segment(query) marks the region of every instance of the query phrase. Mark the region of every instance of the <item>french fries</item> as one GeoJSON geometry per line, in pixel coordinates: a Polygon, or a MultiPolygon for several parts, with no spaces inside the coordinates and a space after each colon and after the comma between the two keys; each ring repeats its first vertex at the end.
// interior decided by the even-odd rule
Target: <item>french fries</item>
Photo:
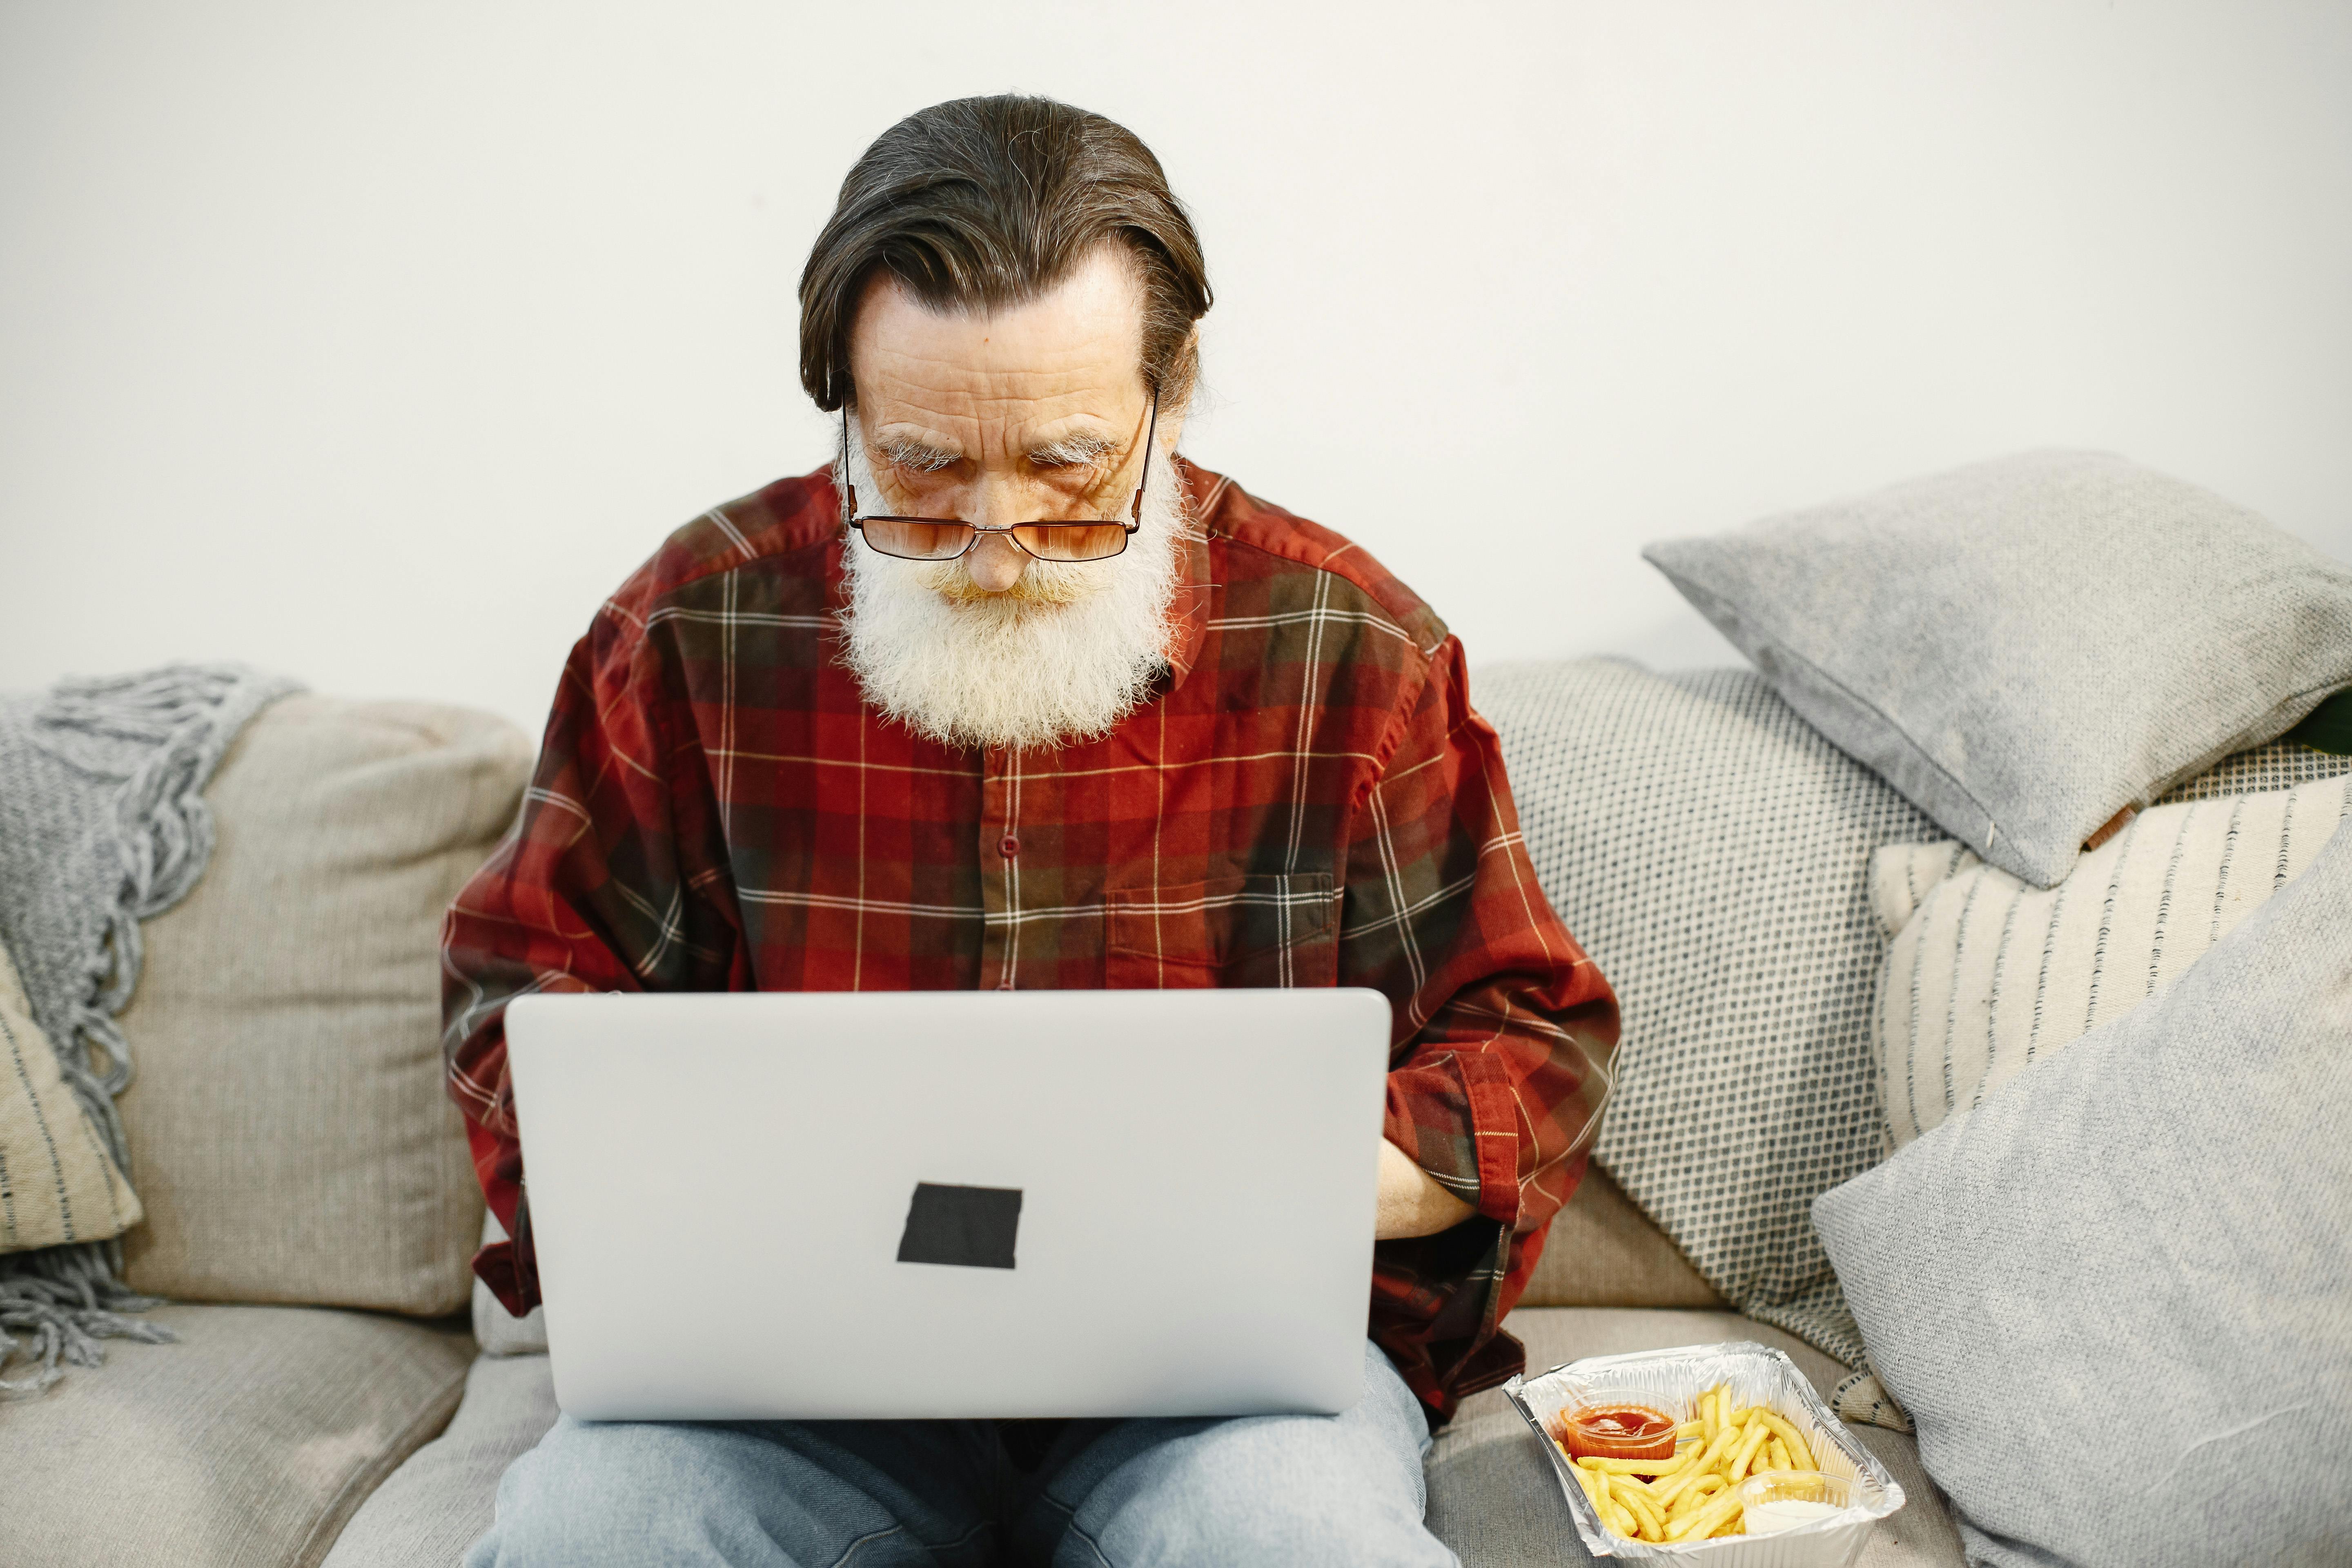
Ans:
{"type": "Polygon", "coordinates": [[[1681,1444],[1673,1458],[1662,1459],[1629,1459],[1591,1457],[1580,1458],[1577,1461],[1606,1474],[1630,1476],[1635,1475],[1656,1476],[1676,1473],[1697,1451],[1696,1444],[1681,1444]]]}
{"type": "Polygon", "coordinates": [[[1571,1469],[1605,1527],[1623,1537],[1654,1542],[1687,1542],[1745,1532],[1736,1485],[1744,1476],[1767,1468],[1810,1470],[1818,1468],[1812,1450],[1794,1425],[1763,1405],[1734,1407],[1728,1384],[1718,1384],[1698,1396],[1691,1419],[1676,1426],[1677,1447],[1672,1458],[1641,1460],[1587,1457],[1572,1459],[1571,1469]]]}
{"type": "Polygon", "coordinates": [[[1750,1472],[1756,1456],[1771,1434],[1767,1425],[1751,1416],[1743,1430],[1743,1439],[1739,1445],[1727,1472],[1730,1479],[1737,1481],[1750,1472]]]}
{"type": "Polygon", "coordinates": [[[1790,1457],[1794,1462],[1790,1468],[1800,1469],[1813,1469],[1818,1468],[1810,1450],[1794,1426],[1775,1413],[1759,1407],[1755,1414],[1785,1443],[1790,1457]]]}

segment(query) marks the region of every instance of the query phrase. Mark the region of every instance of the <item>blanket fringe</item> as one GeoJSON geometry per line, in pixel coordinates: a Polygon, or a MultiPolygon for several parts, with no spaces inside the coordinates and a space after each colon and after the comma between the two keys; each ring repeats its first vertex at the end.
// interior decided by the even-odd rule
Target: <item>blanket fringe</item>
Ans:
{"type": "Polygon", "coordinates": [[[134,990],[144,956],[139,922],[167,910],[188,894],[208,863],[215,842],[215,820],[201,794],[232,740],[260,707],[297,689],[296,683],[233,664],[179,663],[135,675],[61,679],[31,721],[35,738],[51,754],[86,771],[98,771],[80,739],[143,742],[148,748],[114,797],[115,845],[122,879],[107,910],[100,939],[84,958],[81,992],[68,1017],[68,1038],[54,1042],[67,1081],[126,1174],[131,1170],[129,1151],[114,1100],[130,1083],[133,1068],[129,1046],[114,1019],[134,990]]]}
{"type": "MultiPolygon", "coordinates": [[[[257,710],[299,685],[240,665],[178,663],[136,675],[62,679],[31,718],[34,741],[52,755],[92,777],[121,780],[114,800],[114,844],[122,874],[106,909],[99,939],[83,959],[79,990],[53,1047],[65,1080],[124,1173],[131,1173],[129,1147],[114,1099],[131,1081],[132,1056],[114,1016],[128,1004],[144,958],[140,922],[171,909],[193,889],[208,863],[216,839],[212,815],[201,794],[231,742],[257,710]],[[142,742],[138,761],[126,774],[114,763],[121,742],[142,742]]],[[[63,1377],[65,1366],[95,1366],[104,1360],[100,1338],[125,1338],[153,1343],[176,1338],[167,1328],[125,1317],[160,1304],[123,1285],[121,1245],[110,1239],[0,1256],[0,1371],[19,1354],[36,1365],[30,1375],[0,1379],[0,1398],[36,1394],[63,1377]]]]}
{"type": "Polygon", "coordinates": [[[92,1367],[105,1359],[100,1338],[123,1338],[152,1343],[174,1342],[177,1336],[163,1326],[122,1316],[160,1305],[158,1299],[139,1295],[120,1282],[120,1249],[111,1242],[92,1242],[48,1247],[0,1258],[0,1368],[19,1353],[36,1365],[27,1376],[0,1378],[0,1399],[37,1394],[62,1378],[66,1365],[92,1367]]]}

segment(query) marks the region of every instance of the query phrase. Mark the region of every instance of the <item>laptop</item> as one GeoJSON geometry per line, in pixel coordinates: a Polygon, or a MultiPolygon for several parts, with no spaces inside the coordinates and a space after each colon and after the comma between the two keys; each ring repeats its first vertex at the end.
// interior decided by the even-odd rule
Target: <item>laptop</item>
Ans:
{"type": "Polygon", "coordinates": [[[1215,1415],[1343,1410],[1360,1399],[1391,1010],[1377,991],[1260,990],[528,994],[509,1004],[506,1024],[555,1393],[565,1412],[587,1419],[762,1419],[1215,1415]]]}

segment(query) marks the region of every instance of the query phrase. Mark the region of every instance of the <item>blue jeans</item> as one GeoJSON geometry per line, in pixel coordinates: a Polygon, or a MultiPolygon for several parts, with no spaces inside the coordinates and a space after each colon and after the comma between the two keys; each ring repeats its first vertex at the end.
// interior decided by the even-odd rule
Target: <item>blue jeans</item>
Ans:
{"type": "Polygon", "coordinates": [[[1030,1469],[1014,1464],[993,1422],[583,1423],[565,1416],[501,1479],[493,1529],[467,1553],[467,1568],[593,1568],[597,1564],[731,1565],[735,1568],[981,1568],[1003,1563],[1056,1568],[1244,1568],[1251,1564],[1380,1568],[1458,1568],[1457,1558],[1423,1526],[1423,1458],[1430,1439],[1423,1411],[1382,1352],[1367,1346],[1365,1400],[1341,1415],[1068,1422],[1030,1469]]]}

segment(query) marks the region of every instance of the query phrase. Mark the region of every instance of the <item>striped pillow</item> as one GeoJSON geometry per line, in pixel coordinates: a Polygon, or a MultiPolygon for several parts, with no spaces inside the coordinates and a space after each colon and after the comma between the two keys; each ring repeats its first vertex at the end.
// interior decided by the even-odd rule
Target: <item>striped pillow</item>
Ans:
{"type": "Polygon", "coordinates": [[[116,1237],[143,1218],[142,1205],[68,1085],[47,1037],[34,1021],[18,972],[5,949],[0,949],[0,1254],[116,1237]]]}
{"type": "Polygon", "coordinates": [[[2181,799],[2143,811],[2048,890],[2031,888],[1954,842],[1890,846],[1875,851],[1870,866],[1872,911],[1892,942],[1881,971],[1873,1031],[1889,1132],[1895,1147],[1906,1144],[2042,1057],[2160,993],[2238,923],[2302,871],[2352,809],[2352,774],[2263,793],[2181,799]]]}

